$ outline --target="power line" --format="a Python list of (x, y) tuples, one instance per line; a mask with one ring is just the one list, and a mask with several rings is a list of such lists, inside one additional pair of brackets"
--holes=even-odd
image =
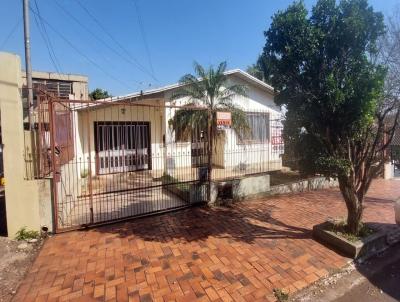
[(139, 7), (137, 1), (138, 0), (132, 0), (133, 2), (137, 13), (138, 21), (139, 26), (143, 42), (145, 46), (145, 50), (149, 61), (150, 68), (153, 74), (154, 74), (154, 70), (153, 66), (150, 52), (146, 36), (146, 33), (145, 33), (143, 24)]
[(61, 74), (61, 66), (58, 60), (51, 42), (46, 29), (42, 20), (41, 14), (36, 0), (34, 0), (34, 2), (36, 9), (37, 15), (34, 15), (35, 22), (42, 37), (45, 43), (50, 59), (52, 62), (54, 67), (59, 74)]
[[(84, 24), (77, 18), (74, 16), (67, 10), (66, 10), (57, 0), (53, 2), (68, 16), (87, 31), (105, 46), (110, 50), (123, 59), (134, 66), (138, 68), (134, 63), (123, 56), (116, 50), (113, 48), (105, 41), (100, 37)], [(135, 82), (139, 83), (136, 81), (135, 81)]]
[(9, 40), (13, 35), (19, 26), (22, 22), (22, 19), (19, 19), (12, 28), (11, 30), (4, 40), (0, 47), (1, 50), (5, 45), (6, 45)]
[(153, 69), (151, 65), (151, 73), (149, 73), (145, 67), (139, 63), (123, 45), (119, 42), (114, 37), (104, 26), (90, 11), (87, 7), (82, 4), (80, 0), (75, 0), (80, 7), (89, 15), (92, 19), (104, 32), (121, 50), (139, 66), (142, 68), (142, 71), (151, 76), (155, 81), (159, 82), (157, 78), (155, 77)]
[[(117, 82), (123, 86), (130, 89), (132, 87), (115, 77), (109, 73), (102, 67), (81, 51), (71, 42), (69, 40), (47, 21), (42, 17), (42, 21), (65, 42), (80, 55), (84, 58), (90, 63), (101, 71), (110, 78)], [(38, 15), (35, 11), (30, 8), (31, 12), (35, 15)]]
[[(122, 56), (105, 41), (99, 36), (95, 33), (77, 18), (74, 16), (64, 7), (56, 0), (52, 2), (55, 3), (58, 7), (65, 14), (70, 18), (74, 20), (78, 25), (82, 27), (88, 32), (97, 40), (107, 48), (117, 55), (121, 57)], [(110, 61), (107, 57), (103, 55), (103, 58), (108, 61), (110, 62)], [(121, 58), (125, 60), (127, 59), (123, 58)]]

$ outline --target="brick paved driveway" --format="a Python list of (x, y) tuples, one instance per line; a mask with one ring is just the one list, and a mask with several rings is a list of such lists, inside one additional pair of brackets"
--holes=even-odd
[[(182, 211), (98, 228), (87, 231), (76, 231), (51, 237), (46, 243), (18, 291), (15, 301), (192, 301), (273, 301), (272, 288), (285, 288), (292, 291), (300, 289), (344, 265), (348, 259), (324, 247), (311, 238), (311, 227), (329, 217), (345, 216), (345, 206), (336, 190), (327, 190), (244, 202), (236, 205), (232, 208), (194, 208)], [(393, 205), (392, 200), (400, 195), (400, 181), (385, 181), (379, 180), (372, 185), (366, 205), (365, 220), (383, 223), (394, 223)]]

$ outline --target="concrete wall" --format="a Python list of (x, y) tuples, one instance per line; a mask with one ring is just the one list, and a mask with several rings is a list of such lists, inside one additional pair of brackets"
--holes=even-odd
[(0, 95), (1, 127), (4, 150), (3, 156), (5, 180), (5, 188), (7, 219), (8, 235), (12, 238), (20, 228), (25, 226), (29, 229), (34, 230), (40, 230), (41, 225), (46, 224), (51, 229), (51, 208), (51, 203), (48, 198), (50, 196), (48, 180), (25, 180), (24, 145), (23, 115), (22, 108), (22, 99), (20, 94), (22, 82), (20, 59), (17, 55), (6, 53), (0, 53)]
[(389, 162), (390, 163), (385, 163), (384, 166), (384, 179), (393, 179), (394, 177), (394, 166), (393, 164)]
[(250, 197), (256, 196), (267, 193), (270, 189), (270, 175), (265, 174), (263, 175), (246, 176), (232, 182), (232, 196), (234, 200), (241, 200)]
[(338, 181), (333, 178), (328, 178), (320, 176), (312, 177), (311, 178), (287, 184), (283, 184), (270, 187), (269, 195), (292, 194), (316, 190), (326, 189), (331, 188), (338, 187)]

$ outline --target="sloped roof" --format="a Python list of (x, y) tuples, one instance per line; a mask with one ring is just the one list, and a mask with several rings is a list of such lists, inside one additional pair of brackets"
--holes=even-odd
[[(96, 101), (96, 102), (109, 101), (107, 102), (117, 101), (121, 101), (125, 100), (136, 99), (140, 97), (147, 96), (156, 95), (162, 93), (184, 86), (184, 84), (178, 83), (169, 85), (158, 88), (135, 92), (130, 94), (108, 98)], [(235, 69), (224, 72), (226, 76), (234, 75), (251, 84), (270, 94), (274, 94), (274, 88), (266, 83), (245, 72), (240, 69)]]

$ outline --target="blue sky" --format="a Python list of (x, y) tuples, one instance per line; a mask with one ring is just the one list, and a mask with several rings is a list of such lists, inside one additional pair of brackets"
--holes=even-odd
[[(279, 10), (285, 9), (292, 1), (288, 0), (205, 0), (199, 1), (177, 0), (119, 0), (115, 1), (97, 0), (36, 0), (57, 60), (60, 72), (83, 74), (89, 76), (89, 89), (98, 87), (106, 89), (114, 95), (120, 95), (151, 87), (156, 87), (176, 82), (184, 73), (192, 72), (193, 60), (205, 65), (214, 64), (227, 60), (229, 68), (245, 68), (255, 61), (264, 44), (263, 31), (268, 28), (272, 15)], [(12, 52), (24, 56), (23, 43), (22, 10), (22, 0), (0, 0), (0, 51)], [(31, 30), (32, 64), (34, 70), (55, 71), (54, 65), (50, 59), (46, 46), (31, 13)], [(386, 15), (390, 13), (400, 0), (369, 0), (375, 9), (381, 11)], [(97, 23), (79, 5), (80, 1), (113, 38), (109, 37)], [(306, 5), (310, 8), (316, 1), (306, 0)], [(16, 24), (16, 28), (9, 40), (5, 40)], [(80, 25), (73, 18), (79, 19)], [(30, 0), (34, 8), (35, 2)], [(60, 32), (64, 38), (59, 37)], [(137, 67), (137, 61), (141, 67)]]

